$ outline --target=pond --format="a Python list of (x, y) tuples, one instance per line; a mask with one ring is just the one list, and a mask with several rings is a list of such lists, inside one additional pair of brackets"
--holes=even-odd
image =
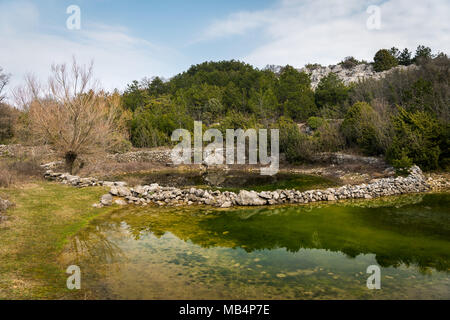
[(337, 186), (339, 182), (333, 179), (321, 176), (281, 172), (271, 176), (267, 176), (261, 175), (259, 171), (253, 172), (238, 170), (209, 170), (204, 172), (194, 171), (182, 172), (174, 171), (128, 174), (104, 178), (107, 180), (115, 181), (122, 180), (126, 181), (132, 179), (132, 184), (136, 184), (136, 179), (141, 184), (147, 184), (157, 183), (164, 186), (177, 187), (192, 187), (214, 189), (219, 189), (225, 191), (233, 191), (238, 192), (242, 189), (260, 191), (266, 190), (271, 191), (279, 189), (295, 189), (301, 191), (313, 189), (325, 188)]
[[(121, 208), (108, 215), (98, 218), (74, 237), (61, 256), (61, 264), (78, 264), (82, 272), (82, 287), (94, 297), (101, 299), (450, 299), (450, 193), (442, 194), (410, 195), (377, 200), (348, 202), (331, 205), (323, 204), (276, 207), (236, 209), (184, 208)], [(371, 264), (381, 267), (381, 290), (369, 290), (366, 285), (369, 275), (365, 272)]]

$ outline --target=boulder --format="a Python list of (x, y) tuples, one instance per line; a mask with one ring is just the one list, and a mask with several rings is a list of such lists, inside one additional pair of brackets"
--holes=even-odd
[(221, 206), (221, 208), (228, 208), (232, 206), (232, 205), (231, 201), (225, 201)]
[(113, 198), (111, 194), (106, 194), (101, 197), (100, 203), (105, 206), (110, 206), (112, 203)]
[(258, 195), (255, 191), (251, 191), (241, 190), (238, 195), (236, 199), (236, 201), (239, 205), (244, 206), (257, 206), (264, 205), (268, 202), (267, 201), (258, 196)]
[(109, 193), (114, 196), (118, 196), (123, 197), (131, 196), (132, 194), (129, 188), (120, 186), (112, 186)]

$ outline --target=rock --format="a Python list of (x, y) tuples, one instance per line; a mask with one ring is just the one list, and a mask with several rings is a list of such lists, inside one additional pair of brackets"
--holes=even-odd
[(114, 186), (114, 182), (107, 181), (103, 181), (102, 185), (108, 187), (112, 187)]
[(105, 206), (110, 206), (112, 203), (113, 198), (111, 194), (106, 194), (101, 197), (100, 203)]
[(127, 205), (127, 202), (121, 199), (117, 199), (113, 202), (118, 205), (123, 206)]
[(4, 200), (0, 198), (0, 212), (5, 211), (10, 207), (12, 207), (13, 203), (7, 200)]
[(100, 203), (94, 203), (92, 206), (92, 207), (97, 208), (101, 208), (104, 206)]
[(133, 188), (133, 192), (138, 195), (142, 195), (142, 196), (146, 194), (146, 189), (145, 191), (144, 187), (139, 185), (140, 186), (137, 186)]
[(113, 185), (110, 189), (109, 193), (114, 196), (118, 196), (119, 194), (118, 188), (114, 186)]
[(221, 208), (227, 208), (232, 207), (232, 202), (230, 201), (225, 201), (221, 206)]
[(115, 187), (117, 188), (117, 195), (121, 197), (125, 197), (130, 196), (132, 195), (130, 189), (126, 187), (120, 186)]
[(257, 206), (264, 205), (268, 202), (264, 199), (260, 198), (256, 192), (255, 191), (251, 191), (241, 190), (238, 195), (236, 199), (236, 201), (239, 205), (246, 206)]
[(327, 201), (335, 201), (336, 199), (334, 195), (333, 194), (329, 194), (327, 197)]

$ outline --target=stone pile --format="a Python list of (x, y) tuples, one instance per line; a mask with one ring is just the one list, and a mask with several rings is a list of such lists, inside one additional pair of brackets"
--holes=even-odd
[(99, 180), (95, 178), (91, 177), (84, 178), (74, 175), (67, 173), (60, 173), (54, 172), (50, 169), (45, 172), (44, 177), (45, 179), (59, 182), (63, 184), (71, 185), (77, 187), (105, 186), (109, 187), (116, 186), (126, 186), (127, 184), (121, 181), (115, 182)]
[(171, 149), (158, 149), (156, 150), (144, 150), (134, 151), (123, 153), (111, 154), (107, 155), (107, 158), (114, 160), (120, 163), (139, 162), (149, 162), (160, 163), (164, 164), (171, 163)]
[(295, 190), (287, 190), (265, 191), (259, 192), (242, 190), (237, 194), (233, 192), (216, 190), (216, 191), (193, 188), (187, 189), (181, 189), (174, 187), (164, 187), (154, 184), (129, 188), (125, 185), (112, 185), (109, 194), (102, 196), (100, 203), (94, 206), (98, 207), (110, 205), (114, 202), (121, 205), (130, 204), (142, 205), (155, 204), (161, 206), (200, 205), (207, 205), (225, 208), (236, 206), (257, 206), (283, 204), (303, 204), (321, 201), (332, 201), (348, 199), (370, 199), (378, 197), (423, 192), (428, 192), (430, 188), (422, 172), (419, 167), (413, 165), (407, 177), (392, 177), (373, 180), (370, 184), (347, 185), (336, 188), (330, 188), (323, 190), (313, 190), (302, 192)]

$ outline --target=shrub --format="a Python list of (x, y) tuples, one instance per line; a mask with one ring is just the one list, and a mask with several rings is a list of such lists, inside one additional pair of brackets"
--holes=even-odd
[(390, 51), (385, 49), (381, 49), (375, 54), (374, 59), (374, 70), (377, 72), (388, 70), (398, 65), (398, 61), (397, 60)]
[(311, 117), (307, 120), (307, 124), (311, 129), (315, 130), (319, 128), (327, 122), (322, 118), (320, 117)]
[(321, 79), (314, 93), (315, 97), (315, 102), (318, 107), (331, 106), (337, 105), (347, 100), (348, 94), (349, 89), (343, 82), (336, 74), (331, 72), (326, 76)]
[(396, 169), (396, 173), (400, 175), (407, 175), (408, 173), (409, 168), (413, 165), (413, 163), (412, 159), (408, 157), (406, 149), (402, 149), (401, 153), (401, 157), (398, 159), (393, 159), (392, 162), (393, 167)]
[(359, 102), (350, 107), (341, 126), (341, 130), (346, 140), (349, 145), (355, 145), (361, 148), (366, 154), (373, 155), (377, 155), (383, 152), (378, 133), (383, 129), (377, 126), (380, 122), (377, 114), (372, 107), (372, 106), (364, 102)]
[(297, 124), (290, 119), (283, 117), (281, 117), (275, 126), (280, 129), (280, 152), (285, 153), (287, 161), (293, 163), (297, 162), (310, 161), (314, 152), (314, 147), (313, 142), (310, 137), (306, 135), (301, 133), (299, 129)]
[(339, 63), (338, 64), (342, 66), (345, 69), (349, 69), (353, 68), (359, 64), (365, 63), (362, 61), (360, 61), (351, 56), (350, 56), (348, 57), (347, 57), (342, 61)]
[(413, 113), (407, 111), (403, 108), (399, 106), (397, 116), (393, 118), (393, 122), (395, 133), (392, 143), (387, 153), (387, 159), (392, 163), (399, 163), (397, 161), (408, 158), (414, 163), (418, 165), (424, 170), (433, 170), (439, 168), (439, 162), (445, 160), (441, 158), (442, 151), (441, 146), (445, 145), (444, 129), (435, 118), (426, 112), (418, 111)]
[(14, 126), (17, 118), (18, 112), (12, 108), (7, 105), (0, 102), (0, 144), (2, 144), (7, 143), (12, 137), (13, 139), (14, 131)]
[(326, 152), (335, 152), (341, 150), (345, 147), (345, 140), (341, 133), (338, 122), (326, 122), (321, 126), (320, 126), (316, 132), (315, 149), (319, 151)]

